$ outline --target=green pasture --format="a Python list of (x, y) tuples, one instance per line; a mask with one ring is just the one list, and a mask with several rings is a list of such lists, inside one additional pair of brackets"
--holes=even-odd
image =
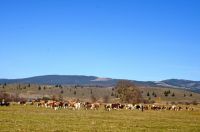
[(55, 111), (56, 110), (45, 108), (38, 108), (35, 106), (25, 106), (13, 105), (15, 106), (4, 107), (0, 107), (0, 131), (2, 132), (6, 131), (11, 132), (32, 132), (30, 131), (47, 132), (99, 132), (108, 131), (119, 132), (126, 131), (124, 132), (147, 131), (151, 131), (155, 132), (160, 131), (166, 132), (167, 131), (194, 132), (192, 131), (200, 132), (200, 110), (198, 106), (196, 106), (194, 111), (144, 111), (144, 112), (137, 110), (129, 111), (131, 110), (114, 110), (109, 112), (102, 109), (97, 111), (91, 110), (75, 110), (63, 109)]

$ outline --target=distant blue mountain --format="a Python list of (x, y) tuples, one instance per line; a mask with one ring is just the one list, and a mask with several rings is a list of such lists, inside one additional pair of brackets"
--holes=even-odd
[[(60, 84), (63, 85), (90, 85), (109, 86), (114, 86), (120, 79), (105, 78), (101, 78), (94, 76), (73, 75), (45, 75), (43, 76), (37, 76), (28, 78), (18, 79), (0, 79), (0, 83), (28, 83), (35, 84), (54, 85)], [(170, 80), (165, 80), (157, 82), (155, 81), (141, 81), (129, 80), (135, 83), (137, 85), (145, 86), (162, 87), (167, 87), (176, 88), (185, 89), (197, 92), (200, 92), (200, 81), (195, 81), (179, 79), (168, 79)]]
[(65, 85), (95, 85), (110, 86), (115, 85), (117, 81), (116, 79), (104, 78), (99, 78), (94, 76), (90, 76), (74, 75), (45, 75), (43, 76), (37, 76), (28, 78), (18, 79), (0, 79), (0, 83), (24, 83), (39, 84), (54, 85), (58, 84)]

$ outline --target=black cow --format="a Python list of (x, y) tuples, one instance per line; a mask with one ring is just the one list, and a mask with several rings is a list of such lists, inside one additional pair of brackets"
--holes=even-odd
[(8, 102), (3, 102), (5, 101), (1, 102), (0, 101), (0, 106), (9, 106), (11, 104)]

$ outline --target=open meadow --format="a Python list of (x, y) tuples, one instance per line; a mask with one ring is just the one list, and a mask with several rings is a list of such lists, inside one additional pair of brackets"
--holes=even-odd
[(79, 110), (61, 109), (56, 111), (52, 109), (26, 105), (28, 106), (20, 105), (13, 105), (6, 107), (0, 107), (0, 132), (13, 132), (17, 131), (22, 132), (34, 131), (47, 132), (58, 132), (67, 131), (71, 132), (75, 131), (86, 132), (90, 131), (95, 132), (110, 131), (119, 132), (124, 131), (128, 132), (139, 131), (162, 131), (164, 132), (168, 131), (193, 132), (193, 131), (200, 132), (200, 106), (195, 106), (193, 111), (188, 111), (184, 110), (180, 111), (156, 111), (148, 110), (143, 112), (139, 110), (116, 110), (106, 111), (102, 108), (98, 110)]

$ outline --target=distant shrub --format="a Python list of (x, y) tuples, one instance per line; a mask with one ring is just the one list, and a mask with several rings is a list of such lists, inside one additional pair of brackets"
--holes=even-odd
[(150, 104), (152, 104), (156, 102), (154, 100), (150, 100)]
[(150, 96), (149, 92), (147, 92), (147, 96)]
[(93, 92), (91, 88), (90, 93), (91, 95)]
[(166, 97), (171, 93), (169, 89), (168, 91), (164, 91), (164, 94)]
[(195, 100), (191, 102), (191, 104), (196, 105), (198, 105), (198, 102)]
[(46, 97), (46, 96), (41, 99), (47, 101), (51, 99), (50, 97)]
[(39, 85), (38, 90), (41, 90), (41, 86), (40, 87)]
[(185, 102), (185, 105), (190, 105), (190, 103), (189, 102)]
[(173, 100), (171, 103), (172, 105), (176, 104)]
[(185, 103), (180, 101), (176, 104), (185, 104)]

